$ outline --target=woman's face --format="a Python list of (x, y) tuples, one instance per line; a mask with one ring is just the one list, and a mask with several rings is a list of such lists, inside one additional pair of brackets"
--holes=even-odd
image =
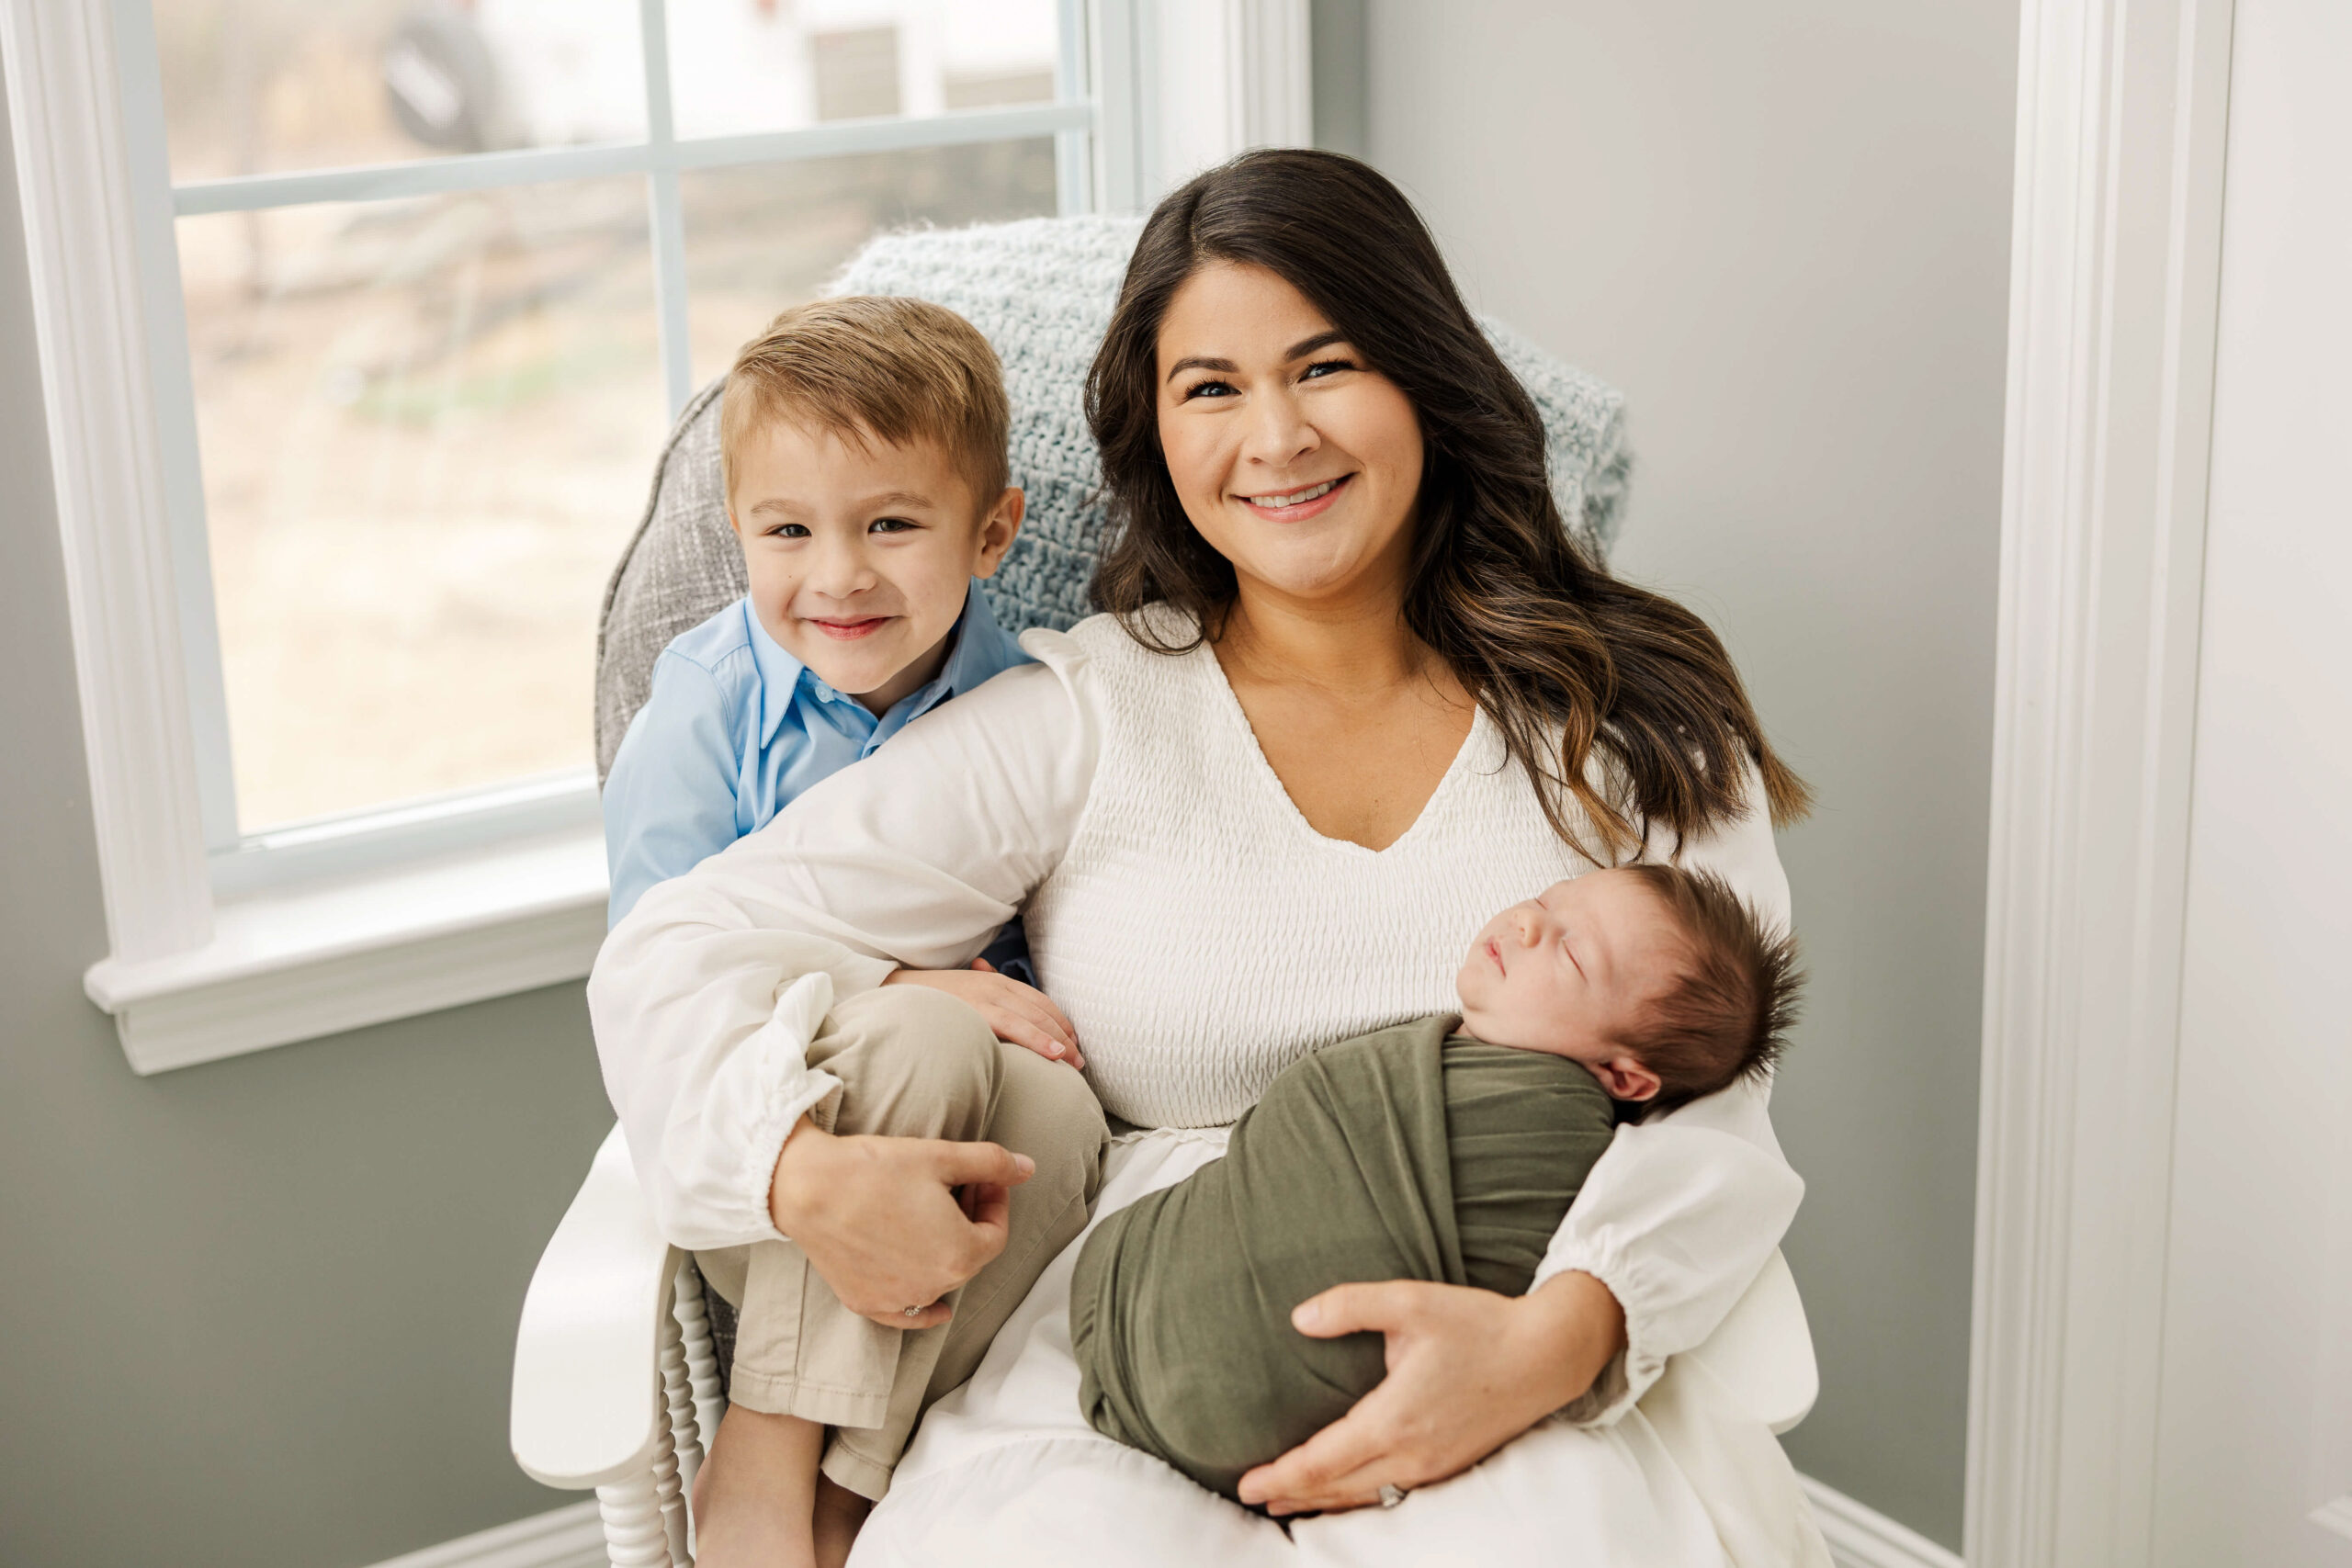
[(1193, 274), (1172, 298), (1158, 339), (1159, 431), (1174, 489), (1193, 525), (1234, 568), (1244, 588), (1311, 603), (1364, 595), (1402, 596), (1423, 465), (1423, 444), (1414, 409), (1401, 389), (1374, 370), (1296, 288), (1264, 268), (1219, 262)]

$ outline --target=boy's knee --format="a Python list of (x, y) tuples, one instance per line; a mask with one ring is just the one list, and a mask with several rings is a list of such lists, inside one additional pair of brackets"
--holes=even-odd
[(841, 1043), (818, 1065), (842, 1079), (843, 1096), (835, 1128), (837, 1132), (972, 1140), (981, 1139), (989, 1109), (997, 1098), (1001, 1069), (993, 1033), (977, 1011), (950, 995), (919, 986), (888, 987), (844, 999), (834, 1008), (831, 1023)]
[(1023, 1047), (1000, 1043), (1003, 1085), (994, 1138), (1038, 1162), (1037, 1180), (1069, 1185), (1091, 1201), (1099, 1188), (1102, 1159), (1110, 1138), (1107, 1122), (1100, 1101), (1080, 1071), (1063, 1063), (1047, 1060)]

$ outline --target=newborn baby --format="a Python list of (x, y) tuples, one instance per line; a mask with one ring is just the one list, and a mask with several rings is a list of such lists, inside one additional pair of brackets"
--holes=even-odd
[(1235, 1125), (1224, 1158), (1102, 1220), (1082, 1247), (1071, 1292), (1070, 1327), (1086, 1417), (1099, 1432), (1158, 1456), (1206, 1487), (1234, 1498), (1239, 1477), (1334, 1422), (1385, 1376), (1385, 1342), (1376, 1333), (1315, 1340), (1294, 1330), (1288, 1316), (1297, 1303), (1340, 1282), (1413, 1279), (1523, 1294), (1579, 1187), (1614, 1134), (1616, 1100), (1645, 1111), (1669, 1108), (1771, 1069), (1794, 1011), (1793, 942), (1767, 929), (1720, 879), (1665, 866), (1638, 864), (1566, 880), (1497, 916), (1476, 937), (1456, 979), (1461, 1010), (1337, 1043), (1291, 1066)]

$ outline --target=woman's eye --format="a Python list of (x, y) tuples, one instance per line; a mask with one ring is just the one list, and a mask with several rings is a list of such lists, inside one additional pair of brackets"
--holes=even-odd
[(1321, 378), (1326, 372), (1351, 370), (1357, 367), (1351, 362), (1340, 358), (1312, 363), (1300, 377), (1302, 380)]
[(1190, 385), (1185, 389), (1182, 397), (1183, 400), (1203, 397), (1225, 397), (1236, 395), (1236, 389), (1228, 383), (1219, 380), (1206, 380)]

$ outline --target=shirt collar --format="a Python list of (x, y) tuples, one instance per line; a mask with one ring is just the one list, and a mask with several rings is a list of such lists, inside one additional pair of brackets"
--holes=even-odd
[[(912, 706), (911, 717), (948, 696), (968, 691), (1000, 671), (1001, 664), (994, 652), (1004, 639), (976, 581), (967, 586), (966, 604), (951, 634), (948, 651), (939, 674), (901, 702), (900, 706)], [(809, 698), (854, 704), (855, 698), (835, 692), (769, 635), (748, 598), (742, 602), (750, 645), (761, 680), (761, 745), (771, 743), (806, 681)]]

